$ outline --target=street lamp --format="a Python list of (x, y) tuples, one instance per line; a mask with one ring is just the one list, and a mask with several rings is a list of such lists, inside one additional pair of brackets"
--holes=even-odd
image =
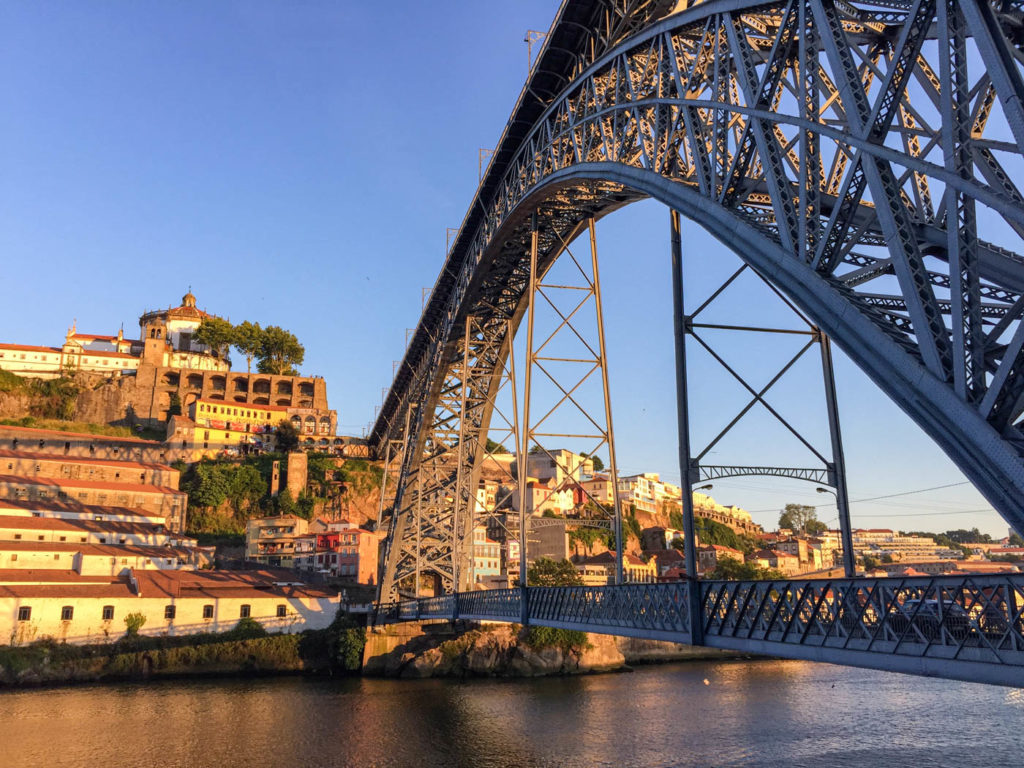
[[(822, 487), (816, 487), (816, 493), (828, 493), (834, 496), (837, 502), (837, 507), (839, 502), (838, 494), (833, 490), (828, 488)], [(843, 543), (841, 539), (840, 544), (841, 550), (844, 550)], [(853, 574), (847, 573), (848, 578)], [(833, 558), (833, 568), (835, 565), (835, 561)], [(846, 562), (844, 557), (844, 568)]]
[(713, 488), (713, 484), (709, 483), (699, 487), (694, 490), (709, 490)]

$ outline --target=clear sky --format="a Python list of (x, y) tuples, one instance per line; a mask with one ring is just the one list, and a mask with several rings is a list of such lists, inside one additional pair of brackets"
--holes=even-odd
[[(237, 322), (245, 319), (290, 328), (306, 346), (305, 374), (325, 376), (342, 433), (359, 435), (370, 422), (421, 308), (422, 288), (433, 284), (444, 256), (446, 229), (460, 224), (477, 184), (478, 150), (496, 143), (527, 73), (526, 29), (547, 30), (559, 0), (392, 2), (204, 2), (39, 0), (0, 5), (0, 342), (58, 345), (74, 318), (85, 332), (134, 334), (142, 310), (177, 304), (190, 285), (201, 307)], [(678, 482), (667, 210), (644, 201), (599, 222), (598, 231), (619, 464), (622, 472), (656, 471)], [(933, 531), (975, 526), (1002, 537), (1007, 527), (940, 451), (839, 353), (837, 369), (852, 500), (957, 484), (939, 490), (853, 504), (854, 525)], [(817, 504), (821, 520), (835, 515), (810, 484), (749, 479), (716, 482), (712, 496), (751, 509), (757, 521), (772, 527), (786, 502)], [(755, 409), (750, 429), (709, 453), (707, 463), (743, 463), (754, 460), (808, 464), (790, 438)], [(707, 357), (694, 353), (695, 443), (714, 434), (745, 401)], [(827, 449), (815, 351), (771, 400)], [(694, 224), (686, 223), (687, 301), (691, 305), (740, 262)], [(722, 354), (762, 386), (792, 343), (721, 339)], [(715, 317), (721, 321), (784, 322), (769, 294), (752, 281), (732, 288)]]

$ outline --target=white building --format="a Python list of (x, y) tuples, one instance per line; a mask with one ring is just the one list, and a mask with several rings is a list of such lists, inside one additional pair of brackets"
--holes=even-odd
[(125, 616), (138, 612), (146, 619), (139, 634), (174, 636), (234, 629), (241, 618), (252, 618), (271, 631), (297, 631), (327, 627), (335, 617), (340, 601), (339, 594), (281, 580), (272, 573), (255, 571), (236, 572), (132, 571), (120, 577), (81, 576), (53, 570), (0, 573), (0, 644), (22, 644), (46, 638), (76, 643), (104, 642), (122, 637), (126, 631)]

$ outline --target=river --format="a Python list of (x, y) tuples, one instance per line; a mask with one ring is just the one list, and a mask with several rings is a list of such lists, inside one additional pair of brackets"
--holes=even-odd
[(677, 766), (890, 766), (1017, 766), (1024, 762), (1024, 690), (943, 681), (800, 662), (742, 661), (645, 666), (632, 673), (521, 680), (423, 680), (277, 678), (196, 680), (19, 691), (0, 693), (0, 766), (249, 768), (303, 766), (462, 766), (475, 768)]

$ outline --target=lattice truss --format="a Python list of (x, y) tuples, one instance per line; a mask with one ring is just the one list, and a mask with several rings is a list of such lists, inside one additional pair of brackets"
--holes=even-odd
[[(474, 202), (487, 216), (467, 240), (428, 351), (418, 356), (395, 398), (415, 408), (391, 532), (398, 536), (418, 508), (448, 520), (438, 505), (458, 482), (458, 468), (441, 471), (438, 454), (457, 455), (472, 484), (489, 409), (478, 407), (459, 425), (457, 404), (441, 398), (453, 390), (466, 316), (501, 319), (489, 331), (503, 338), (522, 315), (523, 263), (529, 252), (528, 214), (540, 216), (543, 261), (555, 259), (586, 217), (599, 217), (645, 194), (707, 214), (702, 223), (729, 244), (755, 231), (758, 248), (780, 254), (769, 277), (797, 302), (946, 450), (1011, 524), (1024, 525), (1024, 438), (1020, 426), (1024, 403), (1024, 257), (1024, 201), (1016, 181), (1024, 171), (1023, 3), (968, 0), (861, 2), (818, 0), (740, 4), (706, 0), (660, 20), (651, 3), (634, 3), (635, 18), (595, 27), (591, 49), (570, 68), (561, 93), (547, 95), (547, 109), (503, 168), (495, 193)], [(410, 560), (392, 542), (389, 569), (398, 575)], [(609, 19), (632, 12), (629, 3), (608, 3)], [(436, 566), (451, 554), (439, 543), (428, 559)], [(430, 527), (418, 513), (420, 542)], [(389, 415), (392, 435), (402, 419)], [(431, 535), (449, 530), (438, 522)]]

